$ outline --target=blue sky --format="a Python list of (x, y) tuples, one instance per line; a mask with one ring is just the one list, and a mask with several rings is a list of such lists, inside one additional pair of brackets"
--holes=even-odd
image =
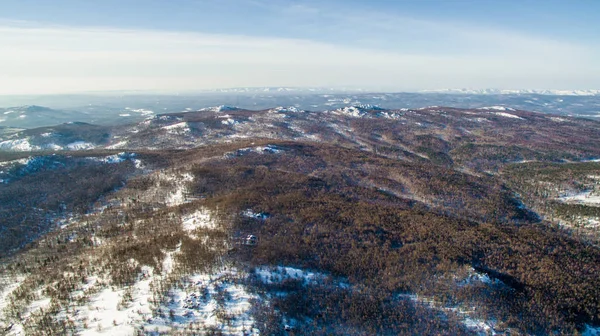
[(293, 1), (245, 0), (119, 0), (88, 1), (72, 0), (1, 0), (0, 5), (0, 94), (69, 92), (101, 90), (120, 90), (189, 91), (219, 87), (258, 86), (292, 86), (359, 87), (367, 89), (396, 91), (447, 88), (500, 88), (577, 89), (600, 88), (600, 23), (596, 17), (600, 10), (600, 1), (592, 0), (387, 0), (362, 1), (354, 0)]

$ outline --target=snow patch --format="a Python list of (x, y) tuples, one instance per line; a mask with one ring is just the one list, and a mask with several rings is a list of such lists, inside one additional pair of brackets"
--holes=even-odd
[(451, 312), (455, 313), (463, 318), (462, 321), (463, 325), (473, 331), (478, 335), (484, 336), (489, 335), (496, 335), (494, 328), (496, 324), (494, 320), (484, 320), (476, 318), (473, 315), (474, 311), (466, 309), (462, 307), (444, 307), (434, 300), (434, 299), (416, 294), (400, 294), (398, 297), (407, 298), (414, 302), (425, 305), (425, 306), (447, 312)]
[(0, 162), (0, 167), (10, 166), (19, 165), (27, 165), (32, 159), (33, 161), (33, 157), (29, 157), (27, 158), (19, 159), (15, 160)]
[(186, 122), (181, 122), (167, 126), (163, 126), (162, 129), (166, 130), (168, 134), (180, 135), (188, 133), (192, 132), (191, 131), (191, 130), (188, 123)]
[(129, 321), (127, 312), (119, 310), (119, 304), (125, 291), (123, 290), (114, 290), (110, 288), (106, 288), (90, 299), (88, 306), (80, 307), (77, 316), (79, 321), (87, 324), (87, 328), (81, 331), (80, 335), (130, 335), (134, 333), (134, 327), (128, 323)]
[(123, 147), (127, 145), (128, 141), (124, 140), (126, 141), (121, 141), (106, 147), (108, 149), (118, 149)]
[(481, 283), (485, 284), (490, 285), (500, 284), (502, 282), (499, 280), (490, 278), (487, 274), (479, 272), (472, 268), (469, 269), (467, 277), (466, 277), (459, 282), (459, 284), (464, 285), (469, 285), (475, 283)]
[(568, 121), (567, 119), (556, 117), (549, 117), (549, 119), (555, 122), (564, 122)]
[(59, 145), (52, 143), (46, 143), (48, 144), (44, 144), (41, 148), (45, 150), (63, 150), (63, 147)]
[(137, 155), (134, 153), (130, 153), (122, 152), (117, 154), (116, 154), (98, 158), (99, 157), (89, 157), (88, 159), (104, 163), (111, 164), (119, 163), (123, 162), (127, 160), (132, 160)]
[(234, 125), (239, 124), (239, 122), (231, 118), (227, 118), (227, 119), (221, 121), (222, 124), (227, 125)]
[(213, 229), (217, 229), (217, 224), (212, 218), (211, 214), (209, 210), (203, 208), (191, 214), (182, 217), (182, 227), (185, 232), (191, 233), (199, 228)]
[(477, 109), (480, 110), (485, 110), (502, 111), (515, 111), (515, 109), (503, 106), (490, 106), (488, 107), (482, 107)]
[(286, 280), (294, 280), (302, 282), (305, 285), (316, 284), (328, 277), (324, 274), (312, 272), (296, 268), (279, 266), (275, 267), (256, 267), (254, 273), (257, 275), (261, 282), (268, 284), (276, 284), (281, 283)]
[(593, 191), (586, 191), (578, 193), (567, 195), (560, 197), (559, 200), (566, 203), (572, 203), (589, 205), (596, 206), (600, 206), (600, 195), (593, 194)]
[(242, 215), (249, 218), (259, 219), (264, 220), (270, 217), (268, 214), (264, 213), (259, 213), (255, 212), (250, 209), (248, 209), (244, 211), (243, 210)]
[(31, 151), (39, 149), (39, 147), (30, 144), (28, 137), (23, 139), (7, 140), (0, 142), (0, 150), (15, 151)]
[[(167, 277), (173, 268), (173, 256), (178, 250), (167, 253), (162, 265), (162, 274), (155, 274), (154, 269), (145, 265), (141, 267), (141, 272), (136, 283), (130, 287), (118, 289), (112, 288), (105, 288), (92, 297), (87, 304), (73, 309), (73, 317), (81, 331), (80, 335), (135, 335), (136, 328), (142, 326), (153, 316), (155, 286)], [(97, 285), (98, 281), (97, 277), (90, 277), (79, 292), (81, 296), (89, 289)], [(131, 259), (132, 265), (136, 265), (137, 261)]]
[(187, 184), (195, 179), (192, 174), (186, 173), (178, 177), (174, 175), (165, 177), (169, 180), (175, 181), (176, 186), (174, 191), (169, 193), (165, 201), (168, 206), (175, 206), (183, 204), (188, 202), (187, 192), (188, 192)]
[(379, 116), (384, 118), (386, 119), (397, 120), (401, 120), (405, 119), (402, 114), (401, 114), (394, 112), (383, 111), (378, 113)]
[(184, 132), (189, 132), (190, 130), (189, 126), (187, 122), (182, 122), (178, 123), (162, 127), (164, 129), (170, 131), (178, 130), (182, 130)]
[(516, 119), (525, 120), (525, 119), (516, 115), (503, 112), (495, 112), (497, 113), (493, 113), (496, 115), (509, 118)]
[(355, 106), (349, 106), (351, 107), (346, 107), (332, 111), (334, 114), (350, 116), (351, 117), (356, 117), (358, 118), (363, 117), (368, 114), (360, 108)]
[(269, 110), (269, 112), (274, 113), (284, 113), (288, 112), (293, 113), (298, 113), (305, 112), (305, 111), (294, 106), (287, 107), (283, 107), (281, 106), (273, 109)]
[(92, 149), (96, 147), (94, 144), (87, 142), (82, 141), (78, 141), (68, 144), (66, 147), (70, 150), (87, 150)]
[(3, 287), (0, 287), (0, 314), (7, 307), (9, 303), (8, 298), (12, 292), (18, 288), (26, 277), (20, 276), (10, 279), (4, 278), (2, 282)]
[(185, 278), (186, 286), (170, 289), (167, 295), (168, 299), (158, 309), (163, 313), (152, 318), (144, 325), (144, 329), (148, 331), (170, 332), (183, 329), (194, 323), (201, 323), (203, 327), (217, 329), (221, 334), (230, 335), (258, 335), (259, 331), (254, 325), (254, 320), (250, 313), (251, 305), (250, 301), (257, 297), (247, 291), (246, 287), (238, 283), (242, 277), (235, 268), (223, 270), (215, 274), (198, 273)]
[(240, 156), (251, 153), (266, 154), (277, 154), (282, 152), (284, 151), (280, 148), (274, 145), (267, 145), (265, 146), (260, 146), (244, 148), (238, 149), (237, 151), (233, 152), (226, 153), (225, 156), (226, 157)]

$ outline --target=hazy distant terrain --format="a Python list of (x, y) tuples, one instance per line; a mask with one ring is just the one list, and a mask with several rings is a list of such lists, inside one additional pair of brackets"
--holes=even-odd
[(224, 105), (255, 110), (271, 108), (277, 106), (292, 106), (304, 110), (319, 111), (350, 106), (377, 106), (383, 108), (419, 108), (425, 106), (441, 106), (465, 108), (474, 108), (500, 105), (518, 109), (553, 114), (596, 118), (600, 117), (600, 95), (562, 95), (530, 93), (515, 93), (500, 94), (493, 91), (486, 94), (480, 94), (469, 92), (461, 94), (443, 93), (379, 93), (345, 92), (334, 91), (322, 93), (315, 93), (309, 90), (259, 89), (234, 89), (221, 92), (209, 92), (191, 95), (166, 95), (130, 94), (21, 96), (0, 96), (0, 126), (6, 126), (28, 128), (53, 125), (71, 121), (78, 121), (96, 124), (123, 124), (141, 120), (156, 114), (178, 112), (198, 109), (211, 106)]

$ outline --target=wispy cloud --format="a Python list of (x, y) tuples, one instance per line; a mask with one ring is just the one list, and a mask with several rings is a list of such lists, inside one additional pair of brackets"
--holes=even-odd
[(501, 31), (450, 22), (430, 21), (377, 13), (363, 13), (315, 7), (293, 5), (270, 8), (277, 15), (272, 24), (287, 22), (287, 30), (302, 30), (303, 36), (289, 32), (290, 38), (185, 32), (173, 32), (95, 27), (71, 27), (40, 25), (24, 22), (0, 22), (0, 94), (68, 92), (90, 90), (189, 90), (219, 87), (250, 86), (350, 86), (378, 89), (405, 90), (450, 87), (571, 88), (600, 87), (597, 46), (577, 44), (505, 30)]

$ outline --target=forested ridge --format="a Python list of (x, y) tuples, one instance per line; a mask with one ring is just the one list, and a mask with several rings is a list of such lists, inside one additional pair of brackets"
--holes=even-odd
[[(517, 110), (518, 119), (486, 114), (497, 128), (466, 109), (432, 108), (405, 112), (395, 120), (377, 119), (378, 110), (369, 110), (364, 118), (339, 118), (348, 131), (317, 123), (310, 114), (299, 116), (308, 134), (323, 134), (319, 141), (289, 138), (292, 131), (271, 137), (234, 138), (183, 148), (140, 148), (2, 153), (0, 211), (2, 248), (0, 292), (8, 289), (0, 326), (20, 325), (27, 335), (78, 334), (90, 328), (108, 332), (127, 327), (139, 334), (230, 334), (242, 318), (228, 308), (242, 290), (248, 297), (249, 326), (239, 327), (265, 334), (368, 335), (373, 334), (454, 335), (486, 333), (541, 335), (573, 335), (600, 324), (600, 290), (599, 207), (594, 201), (599, 195), (600, 163), (595, 161), (598, 123), (578, 120), (555, 125), (539, 114)], [(100, 318), (77, 317), (107, 292), (119, 293), (118, 310), (138, 315), (127, 323), (115, 318), (108, 327)], [(198, 123), (185, 136), (198, 132), (227, 132), (229, 127), (216, 116), (194, 112), (156, 117), (161, 128), (170, 121)], [(216, 325), (207, 325), (201, 309), (177, 306), (178, 302), (197, 302), (214, 303)], [(228, 117), (246, 123), (272, 112), (228, 111)], [(143, 305), (139, 303), (140, 284), (151, 280), (151, 285), (145, 291)], [(299, 270), (322, 280), (315, 281), (293, 275)], [(420, 118), (423, 126), (407, 125), (403, 119)], [(176, 297), (177, 290), (189, 294), (194, 287), (194, 299)], [(135, 134), (152, 137), (152, 127)], [(569, 131), (583, 127), (568, 143)], [(276, 269), (265, 278), (265, 266)], [(48, 304), (35, 310), (41, 300)]]

